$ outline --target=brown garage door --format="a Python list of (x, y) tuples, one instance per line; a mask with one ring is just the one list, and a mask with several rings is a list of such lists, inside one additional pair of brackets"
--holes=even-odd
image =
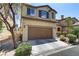
[(29, 27), (28, 36), (29, 39), (51, 39), (52, 37), (52, 28), (40, 27)]

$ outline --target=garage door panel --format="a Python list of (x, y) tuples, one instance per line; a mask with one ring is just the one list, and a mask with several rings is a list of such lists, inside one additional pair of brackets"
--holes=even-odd
[(29, 39), (48, 39), (52, 38), (52, 28), (48, 28), (38, 27), (29, 27), (29, 29), (28, 33)]

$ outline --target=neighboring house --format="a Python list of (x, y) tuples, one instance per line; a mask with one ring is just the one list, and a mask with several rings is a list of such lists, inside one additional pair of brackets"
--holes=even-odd
[[(68, 25), (66, 21), (64, 20), (67, 18), (64, 18), (64, 15), (61, 15), (61, 19), (59, 20), (57, 20), (57, 33), (61, 33), (62, 32), (67, 33), (68, 31), (67, 26), (68, 28)], [(71, 26), (73, 26), (74, 23), (78, 22), (78, 18), (77, 20), (75, 17), (73, 17), (71, 22)]]
[(65, 21), (64, 15), (61, 15), (61, 19), (59, 20), (57, 20), (57, 33), (66, 32), (67, 30), (66, 26), (67, 28), (67, 23)]
[(79, 27), (79, 21), (75, 23), (74, 22), (73, 26), (78, 27)]
[(22, 15), (21, 16), (21, 28), (23, 37), (23, 41), (31, 40), (36, 39), (52, 39), (56, 37), (56, 19), (55, 21), (57, 11), (51, 8), (50, 6), (46, 5), (38, 6), (34, 6), (27, 4), (21, 4), (21, 8), (22, 6), (21, 11)]

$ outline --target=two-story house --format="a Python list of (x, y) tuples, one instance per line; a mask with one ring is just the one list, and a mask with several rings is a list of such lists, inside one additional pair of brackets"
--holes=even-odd
[(34, 6), (27, 4), (21, 4), (21, 28), (23, 37), (23, 41), (31, 40), (36, 39), (36, 40), (39, 39), (52, 39), (56, 37), (56, 19), (55, 21), (57, 11), (51, 8), (50, 6), (46, 5), (38, 6)]

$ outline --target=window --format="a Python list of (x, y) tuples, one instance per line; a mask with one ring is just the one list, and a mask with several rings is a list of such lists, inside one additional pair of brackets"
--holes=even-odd
[(57, 28), (57, 31), (60, 31), (60, 28)]
[(27, 15), (29, 15), (34, 16), (35, 14), (35, 8), (27, 8)]
[(39, 10), (39, 17), (45, 18), (49, 18), (49, 13), (43, 10)]
[(56, 14), (52, 13), (52, 18), (55, 19), (55, 15)]

